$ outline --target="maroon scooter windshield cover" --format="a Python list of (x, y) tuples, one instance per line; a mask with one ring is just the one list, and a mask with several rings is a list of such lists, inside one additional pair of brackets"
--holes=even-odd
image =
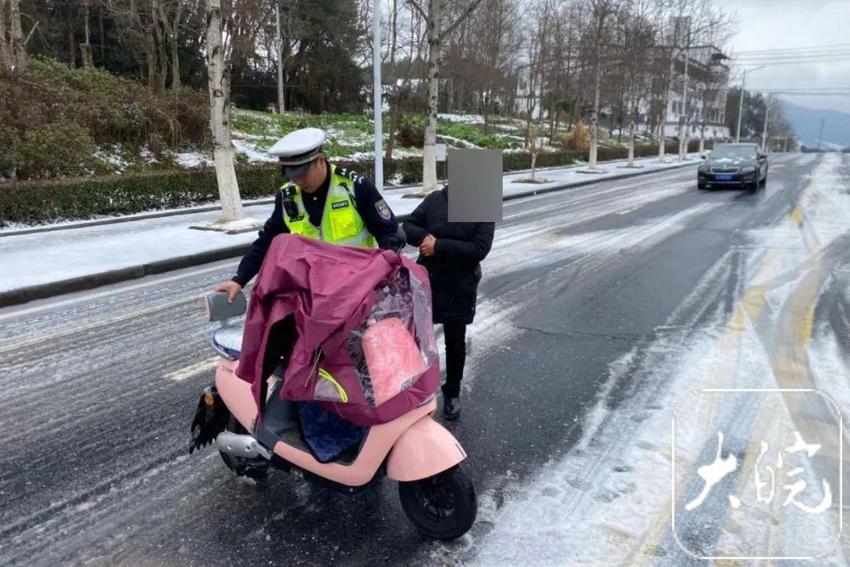
[(287, 323), (295, 332), (287, 335), (289, 343), (281, 397), (297, 401), (317, 401), (355, 424), (368, 426), (392, 420), (418, 406), (433, 394), (439, 382), (439, 362), (433, 330), (430, 286), (425, 269), (395, 252), (338, 246), (294, 235), (279, 235), (271, 244), (251, 295), (237, 375), (252, 384), (255, 400), (259, 401), (262, 382), (269, 370), (263, 367), (267, 350), (280, 335), (271, 331), (276, 324)]

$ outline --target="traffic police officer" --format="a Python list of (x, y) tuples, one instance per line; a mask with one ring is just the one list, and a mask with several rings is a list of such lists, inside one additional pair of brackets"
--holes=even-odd
[(348, 170), (336, 167), (328, 162), (322, 150), (326, 132), (316, 128), (304, 128), (290, 133), (282, 138), (269, 149), (269, 154), (278, 155), (284, 177), (289, 180), (276, 195), (274, 210), (248, 252), (241, 261), (235, 275), (229, 280), (218, 285), (214, 290), (227, 292), (230, 300), (258, 273), (273, 238), (281, 233), (290, 233), (342, 245), (399, 250), (404, 247), (405, 241), (392, 212), (372, 182)]

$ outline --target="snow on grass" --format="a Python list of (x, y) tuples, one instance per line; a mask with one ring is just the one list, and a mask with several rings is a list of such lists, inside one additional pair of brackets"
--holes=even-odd
[(177, 152), (172, 154), (175, 161), (180, 167), (190, 168), (214, 166), (214, 159), (210, 156), (197, 151), (188, 151), (184, 152)]
[(120, 145), (102, 147), (93, 154), (95, 158), (110, 164), (117, 172), (122, 172), (131, 164), (126, 158)]
[(232, 141), (233, 145), (237, 152), (243, 155), (252, 163), (259, 162), (263, 162), (267, 163), (272, 162), (277, 162), (278, 158), (269, 154), (264, 150), (257, 149), (257, 146), (251, 143), (241, 140), (234, 139)]
[(443, 113), (439, 113), (439, 119), (445, 120), (450, 122), (454, 122), (470, 124), (484, 124), (484, 120), (483, 116), (476, 114), (463, 114)]
[(444, 134), (437, 133), (437, 137), (438, 141), (452, 142), (466, 148), (471, 148), (476, 149), (480, 147), (477, 145), (464, 139)]

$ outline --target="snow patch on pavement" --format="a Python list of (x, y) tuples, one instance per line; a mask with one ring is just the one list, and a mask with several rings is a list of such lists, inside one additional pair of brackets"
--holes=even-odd
[[(449, 550), (448, 555), (480, 565), (563, 565), (649, 562), (673, 566), (692, 560), (673, 541), (670, 530), (672, 440), (671, 420), (676, 410), (685, 418), (676, 422), (676, 485), (691, 480), (707, 449), (717, 445), (713, 435), (701, 420), (724, 426), (728, 434), (748, 438), (750, 431), (767, 432), (759, 411), (738, 412), (713, 404), (697, 403), (694, 393), (704, 388), (777, 388), (771, 358), (773, 346), (751, 308), (744, 309), (739, 298), (731, 319), (719, 306), (713, 316), (694, 329), (696, 313), (708, 290), (722, 288), (722, 282), (732, 274), (728, 254), (713, 267), (652, 340), (610, 365), (611, 379), (599, 397), (599, 404), (584, 417), (584, 438), (563, 458), (544, 467), (527, 482), (505, 488), (507, 503), (499, 509), (484, 508), (481, 519), (494, 527), (473, 545), (475, 557), (461, 550)], [(742, 251), (749, 276), (743, 284), (756, 298), (760, 290), (770, 317), (775, 317), (798, 287), (801, 273), (838, 237), (847, 234), (850, 218), (850, 196), (844, 193), (837, 170), (841, 157), (826, 156), (817, 169), (813, 186), (802, 195), (799, 209), (777, 227), (750, 234), (753, 249)], [(811, 349), (815, 380), (845, 408), (850, 407), (850, 386), (846, 383), (847, 368), (834, 337), (820, 328)], [(792, 553), (801, 532), (807, 541), (822, 542), (834, 533), (836, 519), (830, 513), (815, 519), (785, 514), (777, 540), (772, 542), (774, 551)], [(758, 544), (771, 538), (769, 526), (740, 525), (738, 512), (716, 510), (722, 530), (713, 541), (697, 542), (722, 552), (743, 540)], [(575, 236), (574, 245), (598, 252), (621, 240), (624, 234), (592, 234)], [(614, 383), (628, 382), (634, 393), (617, 410), (607, 411), (605, 403)], [(831, 564), (844, 564), (840, 553), (823, 559)], [(806, 466), (804, 477), (811, 482), (817, 476)], [(777, 409), (788, 418), (787, 407)], [(667, 218), (668, 228), (677, 224)]]

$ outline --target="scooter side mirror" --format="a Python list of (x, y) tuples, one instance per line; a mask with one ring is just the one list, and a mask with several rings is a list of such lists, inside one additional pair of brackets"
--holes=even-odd
[(206, 307), (207, 317), (210, 322), (218, 321), (225, 327), (228, 320), (232, 318), (236, 318), (246, 313), (247, 309), (247, 300), (245, 294), (241, 291), (236, 294), (232, 303), (228, 301), (228, 294), (225, 292), (214, 292), (206, 295)]

